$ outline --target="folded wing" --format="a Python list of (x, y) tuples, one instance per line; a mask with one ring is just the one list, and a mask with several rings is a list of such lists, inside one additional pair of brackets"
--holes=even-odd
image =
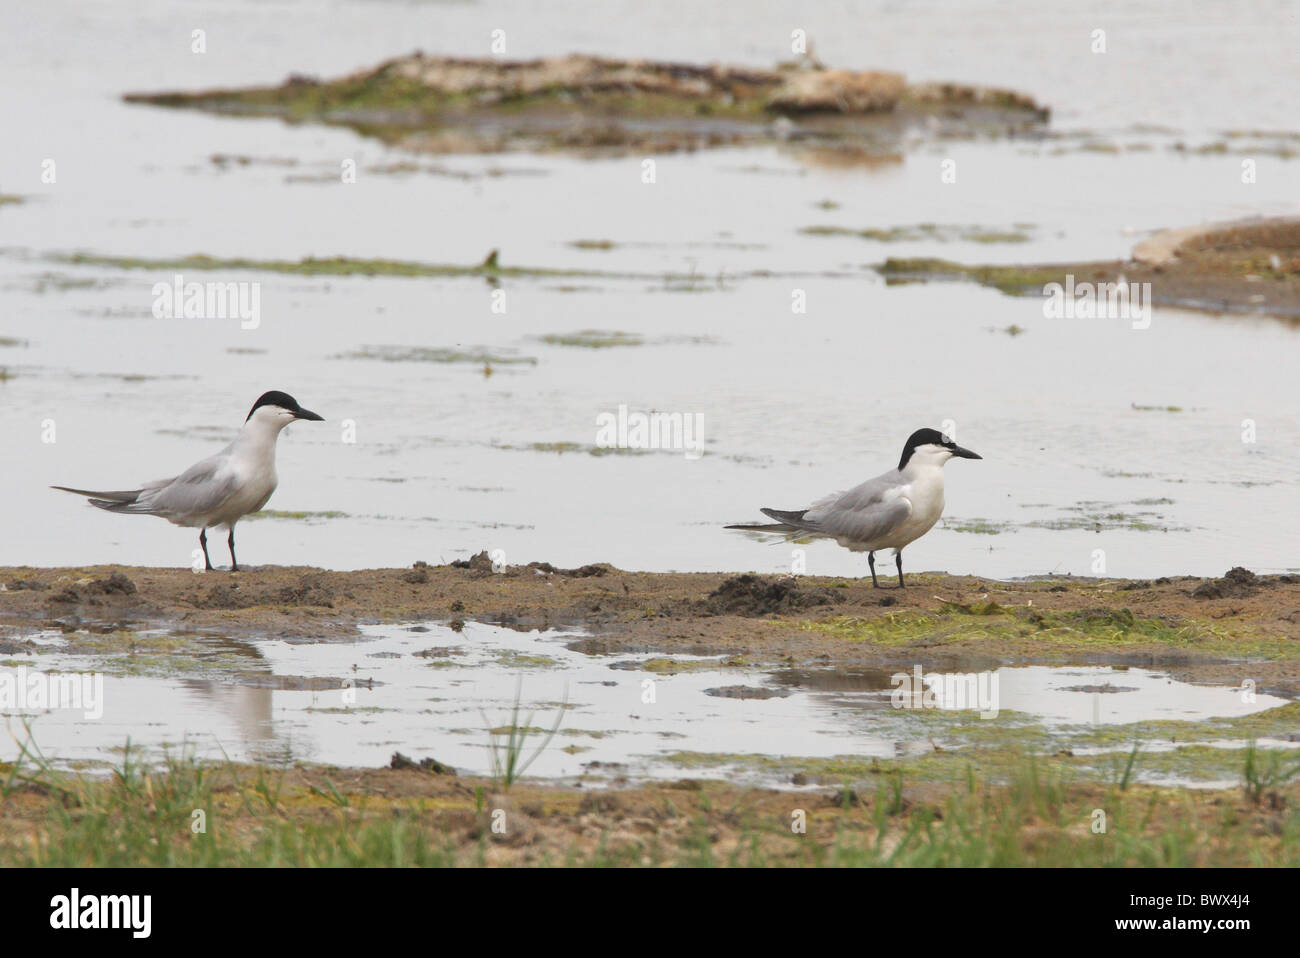
[(226, 467), (227, 461), (224, 456), (214, 456), (197, 463), (172, 480), (146, 486), (134, 507), (128, 510), (174, 518), (188, 517), (199, 518), (218, 512), (236, 489), (236, 475)]
[(808, 509), (797, 513), (778, 513), (774, 510), (763, 510), (766, 514), (804, 530), (852, 543), (870, 543), (888, 535), (911, 514), (911, 502), (897, 494), (903, 478), (893, 471), (871, 479), (849, 490), (824, 497)]
[(235, 475), (223, 467), (226, 461), (224, 456), (219, 455), (200, 461), (175, 478), (150, 482), (135, 490), (99, 491), (57, 486), (53, 488), (85, 496), (92, 505), (110, 512), (163, 516), (170, 519), (199, 519), (217, 512), (235, 490), (236, 484)]

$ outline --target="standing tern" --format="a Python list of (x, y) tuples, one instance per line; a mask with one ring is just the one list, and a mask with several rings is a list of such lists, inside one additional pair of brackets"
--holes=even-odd
[(874, 587), (879, 588), (874, 565), (874, 551), (890, 548), (894, 549), (900, 589), (904, 587), (901, 557), (903, 548), (929, 531), (941, 516), (944, 506), (944, 465), (952, 458), (982, 459), (978, 454), (959, 446), (938, 430), (921, 428), (909, 437), (896, 467), (849, 490), (824, 497), (805, 510), (787, 511), (765, 508), (759, 511), (778, 521), (772, 524), (730, 525), (725, 528), (785, 534), (786, 539), (809, 537), (832, 538), (853, 552), (867, 552)]
[(94, 491), (58, 486), (50, 487), (89, 497), (90, 504), (111, 512), (160, 516), (179, 526), (199, 528), (206, 570), (213, 570), (207, 548), (206, 528), (226, 525), (233, 573), (239, 571), (235, 553), (234, 526), (239, 519), (263, 508), (277, 487), (275, 455), (277, 437), (283, 428), (295, 420), (323, 421), (323, 417), (301, 407), (293, 397), (282, 391), (270, 391), (257, 398), (239, 434), (224, 450), (199, 462), (174, 478), (146, 483), (139, 489), (124, 491)]

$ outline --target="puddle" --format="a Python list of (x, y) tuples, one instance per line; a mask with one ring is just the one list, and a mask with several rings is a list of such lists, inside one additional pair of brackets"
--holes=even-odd
[[(519, 725), (535, 729), (524, 750), (530, 754), (563, 709), (558, 731), (527, 774), (566, 781), (706, 777), (788, 786), (800, 762), (838, 757), (867, 762), (990, 747), (1049, 755), (1126, 755), (1136, 740), (1150, 753), (1190, 744), (1240, 747), (1248, 737), (1232, 721), (1287, 704), (1286, 699), (1258, 693), (1250, 702), (1240, 688), (1192, 685), (1156, 671), (1098, 666), (1001, 668), (978, 677), (980, 692), (995, 698), (962, 700), (958, 676), (931, 674), (937, 707), (895, 708), (897, 669), (759, 669), (715, 656), (611, 653), (579, 631), (522, 632), (478, 623), (442, 624), (363, 626), (363, 637), (341, 643), (182, 637), (198, 655), (170, 655), (161, 663), (147, 641), (134, 653), (67, 651), (85, 646), (53, 632), (36, 637), (43, 651), (3, 660), (0, 688), (15, 687), (33, 674), (103, 671), (102, 717), (93, 718), (83, 709), (4, 708), (11, 736), (0, 742), (0, 760), (13, 760), (26, 715), (40, 750), (64, 764), (94, 766), (117, 761), (127, 740), (149, 761), (184, 742), (201, 758), (368, 767), (386, 766), (396, 750), (418, 760), (430, 756), (465, 773), (490, 774), (490, 730), (509, 726), (517, 689), (521, 700)], [(1234, 784), (1222, 775), (1185, 776), (1165, 763), (1138, 778), (1203, 784)], [(1293, 748), (1295, 743), (1261, 725), (1260, 743)], [(920, 683), (902, 701), (923, 705)], [(996, 718), (981, 719), (978, 710), (996, 707)]]

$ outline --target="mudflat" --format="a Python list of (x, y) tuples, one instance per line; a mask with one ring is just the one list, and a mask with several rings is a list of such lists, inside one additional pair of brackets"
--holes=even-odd
[(355, 635), (359, 623), (472, 620), (518, 628), (585, 627), (599, 650), (742, 655), (756, 664), (893, 665), (978, 669), (1004, 664), (1084, 662), (1160, 667), (1191, 681), (1235, 682), (1246, 673), (1263, 688), (1292, 695), (1300, 691), (1300, 575), (1261, 575), (1237, 567), (1221, 578), (1169, 577), (1142, 581), (1070, 578), (1005, 581), (931, 573), (912, 574), (907, 588), (873, 588), (870, 580), (698, 573), (631, 573), (599, 562), (568, 570), (537, 562), (495, 570), (485, 553), (465, 563), (333, 572), (305, 567), (259, 567), (238, 573), (110, 566), (52, 569), (0, 568), (0, 642), (11, 647), (34, 629), (130, 629), (182, 627), (248, 637), (332, 638)]

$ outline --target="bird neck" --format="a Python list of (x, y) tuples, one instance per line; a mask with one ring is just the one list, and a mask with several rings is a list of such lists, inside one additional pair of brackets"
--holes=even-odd
[(245, 425), (236, 439), (234, 445), (235, 449), (244, 454), (261, 458), (274, 458), (276, 442), (283, 426), (265, 421), (254, 415)]
[(919, 461), (914, 458), (901, 471), (902, 476), (909, 482), (923, 481), (927, 483), (936, 483), (942, 487), (944, 479), (944, 471), (942, 463)]

